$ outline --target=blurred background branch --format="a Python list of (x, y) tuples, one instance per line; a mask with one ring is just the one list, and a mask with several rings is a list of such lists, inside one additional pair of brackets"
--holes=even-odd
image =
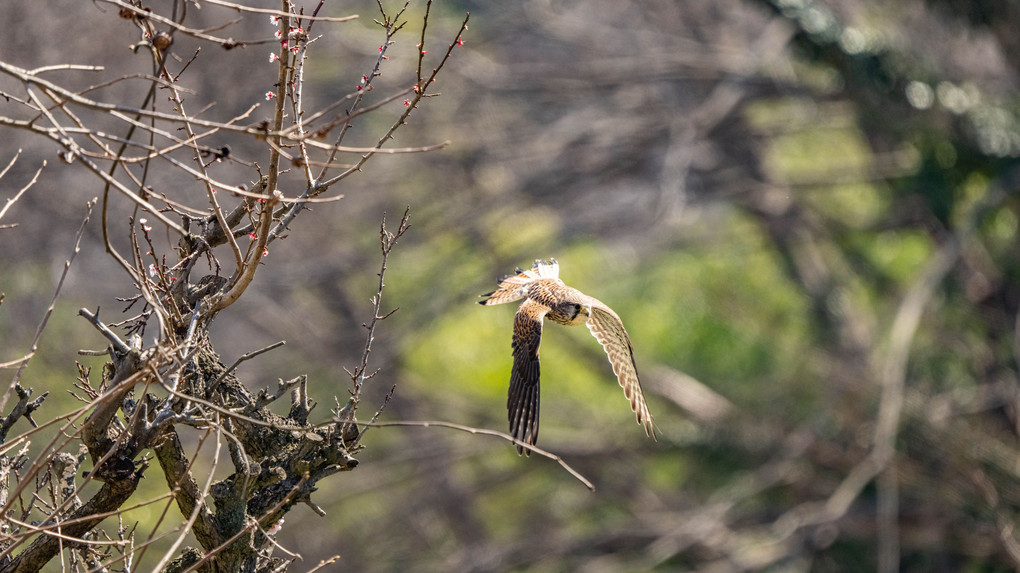
[[(544, 337), (544, 363), (542, 445), (597, 488), (591, 495), (547, 458), (518, 459), (510, 444), (458, 432), (382, 427), (367, 434), (357, 470), (318, 483), (313, 505), (298, 505), (273, 538), (311, 565), (339, 553), (344, 568), (366, 571), (924, 570), (1007, 570), (1018, 566), (1020, 243), (1017, 3), (988, 0), (723, 0), (594, 2), (410, 2), (403, 13), (409, 26), (390, 39), (376, 3), (303, 8), (318, 17), (358, 19), (305, 26), (294, 38), (307, 60), (280, 46), (267, 20), (279, 7), (242, 20), (229, 2), (183, 3), (142, 38), (135, 10), (120, 19), (80, 6), (90, 31), (70, 34), (52, 5), (13, 4), (4, 63), (22, 70), (0, 77), (1, 158), (19, 157), (0, 180), (0, 200), (34, 184), (4, 211), (0, 236), (0, 345), (10, 362), (29, 345), (96, 184), (83, 182), (81, 165), (109, 152), (121, 159), (101, 225), (90, 226), (23, 385), (52, 392), (40, 408), (57, 410), (75, 350), (98, 335), (73, 312), (101, 304), (107, 321), (124, 320), (123, 339), (169, 340), (163, 373), (179, 372), (202, 340), (187, 333), (196, 306), (234, 272), (224, 224), (257, 273), (240, 298), (207, 329), (225, 363), (284, 338), (287, 347), (242, 363), (221, 383), (237, 401), (305, 373), (308, 396), (335, 394), (342, 367), (363, 363), (366, 306), (379, 287), (379, 217), (411, 207), (416, 222), (386, 261), (386, 306), (401, 308), (372, 336), (372, 364), (381, 368), (358, 400), (386, 407), (377, 421), (427, 420), (503, 432), (510, 357), (508, 314), (479, 312), (474, 303), (495, 279), (538, 258), (557, 257), (564, 281), (610, 304), (626, 323), (660, 437), (653, 443), (635, 430), (600, 350), (582, 333), (560, 328)], [(149, 50), (159, 31), (173, 36), (165, 77), (123, 46)], [(153, 93), (120, 111), (130, 122), (83, 103), (118, 101), (142, 85)], [(268, 487), (267, 477), (241, 471), (254, 454), (233, 446), (231, 471)], [(277, 78), (283, 55), (303, 83), (299, 97), (282, 103), (296, 74)], [(69, 138), (83, 152), (34, 172)], [(340, 203), (299, 202), (325, 180)], [(268, 141), (280, 154), (277, 185), (266, 187)], [(99, 246), (102, 232), (119, 253), (138, 252), (117, 263)], [(255, 432), (255, 424), (218, 420), (222, 432)], [(152, 284), (134, 304), (123, 293), (148, 276)], [(263, 244), (246, 240), (268, 217), (274, 221)], [(187, 119), (166, 99), (171, 83), (188, 109)], [(183, 445), (193, 449), (199, 429), (181, 422)], [(425, 83), (450, 46), (456, 46), (437, 81)], [(202, 266), (206, 269), (183, 286), (168, 279)], [(435, 38), (418, 46), (425, 10)], [(114, 83), (78, 65), (122, 72)], [(177, 307), (147, 317), (167, 294)], [(202, 68), (211, 51), (230, 64)], [(233, 220), (243, 195), (252, 214)], [(148, 255), (149, 241), (177, 258)], [(140, 132), (120, 151), (128, 123)], [(208, 203), (214, 189), (223, 218)], [(404, 7), (381, 2), (391, 17)], [(97, 128), (87, 138), (77, 122)]]

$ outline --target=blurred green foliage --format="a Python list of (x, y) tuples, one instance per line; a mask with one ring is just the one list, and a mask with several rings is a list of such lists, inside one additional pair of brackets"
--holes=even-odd
[[(419, 156), (378, 158), (343, 203), (319, 206), (268, 259), (247, 323), (223, 326), (224, 362), (251, 349), (254, 337), (289, 338), (288, 346), (246, 370), (253, 388), (270, 386), (276, 376), (310, 373), (323, 420), (334, 393), (345, 399), (342, 367), (356, 363), (378, 277), (378, 219), (385, 210), (389, 224), (410, 204), (413, 226), (390, 258), (383, 307), (401, 309), (380, 325), (371, 365), (381, 368), (358, 418), (365, 422), (394, 383), (398, 387), (379, 420), (436, 420), (505, 431), (513, 304), (488, 308), (474, 304), (500, 277), (539, 258), (557, 257), (565, 282), (613, 307), (627, 326), (660, 435), (649, 441), (637, 426), (601, 348), (585, 329), (547, 324), (542, 343), (542, 445), (596, 484), (592, 495), (550, 459), (518, 456), (506, 441), (439, 428), (372, 428), (359, 466), (313, 497), (329, 514), (325, 521), (299, 507), (280, 537), (308, 557), (340, 551), (346, 568), (369, 571), (874, 570), (893, 538), (903, 571), (995, 571), (1020, 564), (1012, 532), (1020, 507), (1016, 486), (1018, 249), (1016, 58), (1001, 30), (958, 20), (967, 3), (919, 2), (906, 7), (862, 0), (843, 4), (807, 1), (598, 3), (594, 6), (441, 4), (430, 25), (449, 30), (469, 8), (473, 27), (437, 98), (410, 117), (419, 131), (402, 136), (398, 146), (454, 140), (449, 149)], [(897, 317), (936, 256), (957, 241), (961, 254), (925, 302), (907, 350), (891, 481), (871, 475), (855, 491), (847, 484), (871, 463)], [(63, 303), (29, 372), (34, 386), (54, 389), (49, 407), (65, 412), (70, 349), (98, 339)], [(47, 267), (8, 260), (18, 270), (0, 278), (9, 300), (0, 310), (0, 347), (13, 348), (30, 333), (25, 317), (12, 318), (12, 301), (40, 315), (31, 293), (49, 284)], [(358, 82), (360, 61), (319, 67), (308, 83), (334, 97)], [(701, 385), (732, 409), (712, 420), (672, 393)], [(378, 45), (368, 13), (340, 42), (370, 61)], [(414, 61), (397, 57), (380, 86), (399, 88)], [(892, 481), (899, 503), (883, 523), (880, 489)], [(373, 134), (388, 118), (358, 122), (353, 138)], [(160, 477), (153, 475), (139, 497), (157, 496)], [(131, 514), (146, 523), (156, 515), (154, 505)], [(415, 31), (400, 40), (405, 57), (416, 41)]]

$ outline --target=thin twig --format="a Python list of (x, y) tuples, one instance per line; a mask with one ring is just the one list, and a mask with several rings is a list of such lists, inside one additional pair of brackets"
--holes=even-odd
[(467, 13), (455, 38), (450, 44), (446, 53), (427, 80), (421, 80), (416, 84), (417, 92), (414, 98), (408, 102), (405, 110), (376, 143), (372, 152), (364, 154), (358, 162), (347, 170), (329, 179), (318, 182), (316, 191), (313, 195), (324, 192), (330, 186), (360, 170), (367, 161), (386, 143), (401, 126), (406, 125), (406, 121), (422, 98), (426, 97), (427, 91), (441, 70), (445, 66), (455, 47), (460, 45), (461, 35), (467, 30), (467, 26), (471, 13)]
[[(202, 0), (207, 4), (217, 5), (233, 9), (239, 12), (245, 12), (270, 15), (284, 16), (290, 13), (273, 9), (252, 7), (225, 1), (226, 0)], [(345, 22), (360, 18), (356, 13), (355, 15), (340, 17), (314, 16), (302, 16), (303, 19), (312, 21), (335, 22)]]
[(591, 491), (595, 490), (595, 485), (568, 464), (559, 456), (530, 444), (523, 442), (504, 432), (489, 429), (477, 428), (448, 422), (436, 421), (395, 421), (391, 422), (375, 422), (370, 425), (377, 427), (440, 427), (453, 429), (479, 435), (494, 436), (511, 442), (530, 451), (555, 461), (569, 473)]
[(9, 386), (0, 399), (0, 412), (4, 409), (11, 393), (19, 383), (24, 370), (36, 351), (42, 334), (52, 313), (71, 265), (80, 250), (80, 242), (97, 200), (94, 198), (86, 204), (87, 213), (76, 235), (72, 252), (69, 258), (65, 261), (63, 270), (61, 274), (49, 305), (36, 331), (28, 353), (22, 361)]
[(319, 570), (326, 566), (334, 563), (341, 558), (338, 554), (326, 560), (322, 561), (316, 566), (308, 571), (307, 573), (314, 573)]
[[(44, 160), (29, 182), (24, 186), (11, 198), (7, 200), (0, 212), (0, 219), (2, 219), (11, 206), (19, 200), (24, 193), (36, 183), (41, 172), (46, 166), (47, 162)], [(14, 164), (20, 155), (22, 149), (19, 149), (6, 168), (0, 174), (1, 180), (8, 171)]]
[(407, 207), (395, 233), (387, 232), (384, 215), (380, 228), (380, 242), (382, 257), (376, 294), (372, 298), (372, 318), (368, 323), (363, 325), (367, 330), (366, 338), (360, 364), (351, 374), (354, 385), (353, 396), (356, 402), (359, 400), (362, 386), (373, 374), (368, 374), (368, 363), (376, 327), (379, 321), (384, 320), (393, 314), (397, 309), (392, 310), (384, 315), (380, 315), (383, 291), (385, 286), (384, 282), (388, 256), (399, 239), (410, 227), (409, 218), (410, 211)]
[(212, 382), (208, 385), (207, 392), (212, 392), (222, 381), (226, 377), (232, 373), (241, 363), (254, 358), (264, 353), (272, 350), (286, 344), (286, 340), (281, 340), (260, 349), (246, 353), (237, 359), (231, 366), (226, 369)]

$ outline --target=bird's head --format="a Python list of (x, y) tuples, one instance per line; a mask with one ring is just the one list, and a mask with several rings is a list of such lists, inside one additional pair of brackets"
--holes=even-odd
[(591, 313), (591, 305), (578, 302), (563, 302), (560, 311), (563, 316), (569, 317), (569, 320), (566, 324), (571, 326), (585, 324)]

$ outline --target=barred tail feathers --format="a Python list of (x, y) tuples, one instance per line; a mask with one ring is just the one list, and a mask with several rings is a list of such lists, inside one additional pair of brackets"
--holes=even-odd
[(527, 290), (530, 283), (536, 279), (547, 278), (558, 278), (558, 263), (554, 258), (549, 261), (536, 260), (531, 270), (516, 269), (516, 274), (507, 276), (500, 280), (497, 290), (481, 295), (485, 299), (478, 302), (482, 305), (491, 305), (502, 304), (516, 301), (527, 296)]

